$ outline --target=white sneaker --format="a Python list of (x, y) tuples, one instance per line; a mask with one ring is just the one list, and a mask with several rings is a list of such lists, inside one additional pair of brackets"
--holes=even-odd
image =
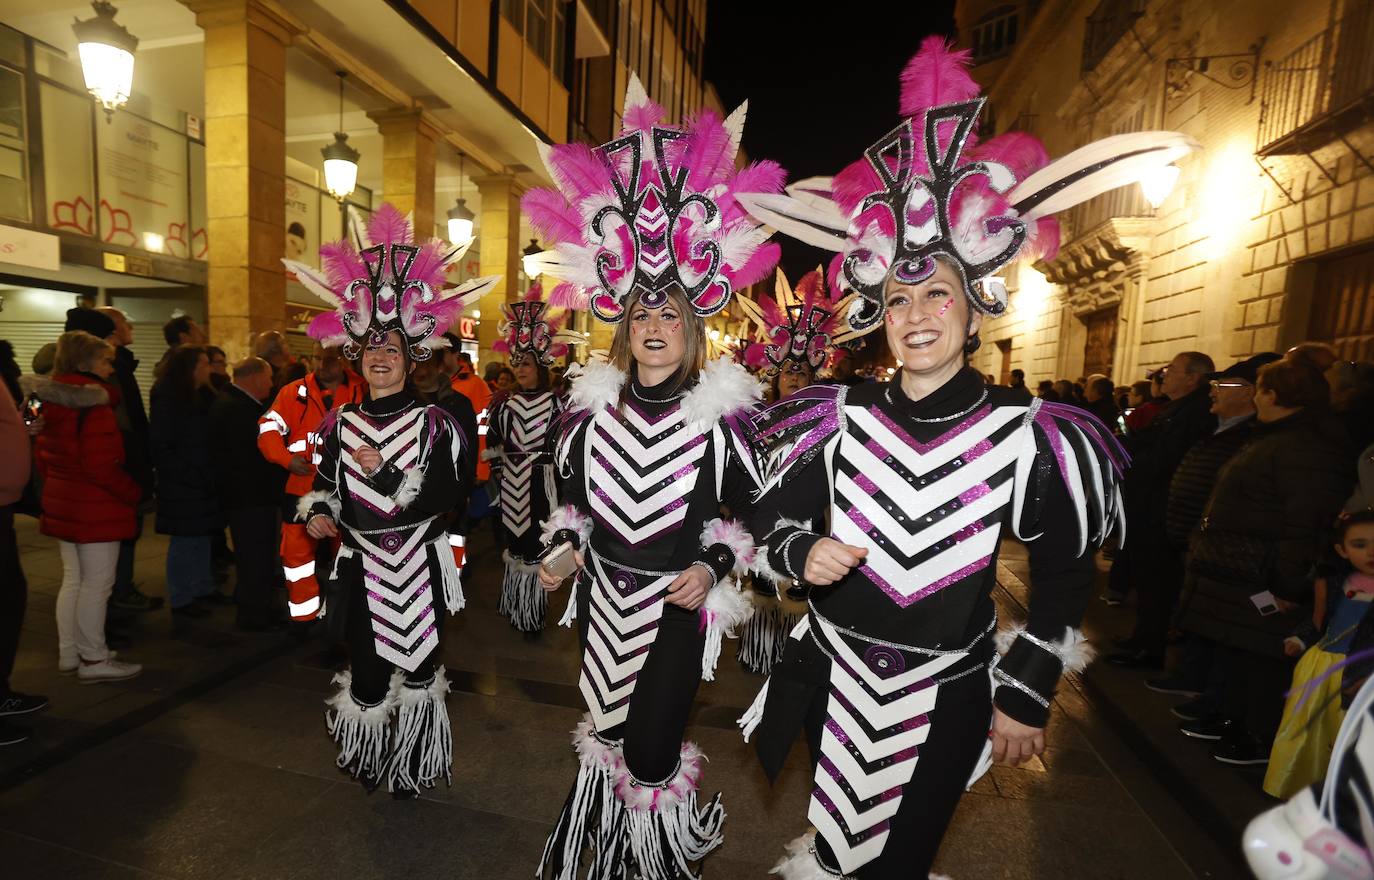
[[(81, 664), (79, 658), (70, 660), (59, 660), (58, 669), (59, 674), (68, 676), (76, 674)], [(118, 651), (109, 649), (107, 659), (112, 660), (118, 656)]]
[(77, 671), (78, 680), (82, 683), (97, 683), (107, 681), (116, 681), (130, 679), (139, 675), (142, 671), (142, 665), (119, 661), (112, 658), (96, 663), (83, 663)]

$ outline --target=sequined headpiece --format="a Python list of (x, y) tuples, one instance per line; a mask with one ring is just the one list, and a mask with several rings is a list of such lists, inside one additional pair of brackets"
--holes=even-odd
[(632, 77), (626, 97), (622, 136), (595, 149), (576, 143), (544, 149), (545, 164), (559, 189), (535, 189), (526, 194), (521, 205), (537, 231), (557, 245), (537, 257), (538, 271), (562, 280), (549, 295), (553, 305), (590, 309), (595, 318), (612, 324), (621, 321), (627, 300), (636, 293), (649, 308), (663, 305), (671, 288), (681, 288), (695, 313), (703, 317), (722, 311), (736, 290), (762, 279), (778, 261), (779, 249), (766, 241), (772, 233), (750, 218), (736, 199), (741, 192), (780, 193), (785, 173), (773, 162), (759, 162), (738, 171), (735, 166), (745, 115), (743, 106), (723, 121), (712, 111), (705, 109), (681, 128), (662, 125), (664, 110), (649, 100), (638, 80)]
[(501, 281), (501, 275), (474, 279), (446, 290), (445, 269), (464, 255), (471, 241), (456, 247), (436, 239), (420, 244), (413, 240), (410, 222), (390, 203), (382, 205), (367, 221), (364, 240), (354, 244), (345, 240), (320, 247), (322, 271), (288, 259), (282, 262), (309, 291), (336, 308), (334, 312), (317, 316), (306, 331), (326, 346), (342, 346), (345, 357), (356, 359), (367, 345), (380, 345), (390, 331), (400, 332), (414, 361), (428, 360), (432, 349), (448, 345), (442, 335), (468, 306)]
[(1000, 315), (1007, 308), (1007, 292), (995, 273), (1014, 259), (1053, 259), (1059, 244), (1058, 223), (1051, 215), (1118, 186), (1135, 183), (1149, 170), (1171, 163), (1198, 146), (1190, 137), (1174, 132), (1142, 132), (1108, 138), (1086, 146), (1051, 164), (1039, 140), (1022, 132), (1008, 132), (981, 143), (974, 128), (984, 101), (968, 72), (969, 52), (951, 50), (940, 37), (929, 37), (902, 75), (901, 110), (904, 120), (834, 178), (815, 178), (790, 185), (787, 195), (741, 195), (752, 216), (796, 238), (837, 253), (829, 268), (830, 281), (844, 294), (855, 294), (846, 316), (853, 336), (876, 328), (884, 315), (886, 283), (918, 284), (932, 276), (938, 257), (957, 271), (972, 308), (989, 315)]
[(492, 344), (493, 351), (506, 353), (511, 366), (515, 366), (532, 357), (539, 364), (546, 367), (567, 353), (569, 342), (577, 341), (580, 337), (561, 330), (562, 318), (548, 318), (549, 306), (542, 299), (542, 288), (536, 283), (531, 286), (522, 300), (502, 305), (504, 319), (497, 329), (502, 337)]
[(837, 334), (844, 328), (844, 303), (827, 295), (823, 269), (819, 268), (803, 276), (794, 290), (782, 272), (778, 271), (774, 298), (761, 297), (757, 303), (744, 297), (738, 298), (737, 303), (745, 313), (759, 328), (759, 340), (748, 346), (744, 356), (750, 368), (769, 376), (789, 368), (807, 367), (813, 374), (827, 364)]

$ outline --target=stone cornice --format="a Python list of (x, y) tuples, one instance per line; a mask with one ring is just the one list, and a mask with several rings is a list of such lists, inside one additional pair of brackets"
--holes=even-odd
[(1034, 266), (1053, 283), (1078, 288), (1104, 283), (1113, 284), (1122, 274), (1140, 270), (1147, 256), (1152, 218), (1112, 218), (1078, 236), (1062, 247), (1053, 261), (1038, 261)]

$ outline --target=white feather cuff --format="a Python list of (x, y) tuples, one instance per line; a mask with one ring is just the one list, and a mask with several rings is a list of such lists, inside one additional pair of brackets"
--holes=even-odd
[(309, 492), (299, 498), (296, 509), (296, 521), (306, 522), (314, 506), (321, 503), (326, 504), (330, 509), (333, 519), (338, 520), (341, 513), (341, 501), (332, 493), (318, 490)]
[(574, 531), (578, 536), (581, 544), (585, 546), (592, 530), (593, 521), (590, 516), (586, 515), (570, 504), (565, 504), (553, 510), (548, 519), (541, 523), (541, 544), (548, 545), (558, 531), (565, 529)]
[(706, 523), (700, 537), (702, 547), (706, 550), (716, 544), (723, 544), (729, 548), (734, 556), (733, 573), (737, 576), (743, 575), (755, 566), (756, 550), (752, 537), (746, 528), (739, 521), (714, 518)]
[(407, 471), (394, 500), (403, 509), (408, 507), (420, 493), (424, 476), (424, 471), (417, 467)]
[(998, 654), (1006, 654), (1016, 639), (1023, 638), (1040, 648), (1053, 654), (1060, 659), (1064, 672), (1081, 672), (1094, 659), (1096, 652), (1080, 630), (1066, 626), (1064, 636), (1058, 641), (1043, 640), (1030, 635), (1022, 624), (1015, 624), (1010, 627), (999, 630), (995, 640)]

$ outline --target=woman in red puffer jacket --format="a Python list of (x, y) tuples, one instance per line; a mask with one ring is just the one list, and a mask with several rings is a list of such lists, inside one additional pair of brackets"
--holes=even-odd
[(132, 538), (136, 531), (136, 507), (143, 493), (139, 485), (124, 469), (124, 447), (114, 408), (118, 401), (118, 387), (110, 383), (114, 350), (110, 344), (84, 331), (71, 331), (60, 336), (53, 378), (30, 380), (29, 386), (42, 402), (43, 429), (37, 440), (36, 463), (43, 477), (41, 533), (59, 539), (64, 575), (56, 606), (59, 646), (59, 672), (76, 674), (83, 683), (131, 678), (141, 672), (141, 666), (116, 660), (104, 641), (106, 607), (114, 582), (120, 541)]

